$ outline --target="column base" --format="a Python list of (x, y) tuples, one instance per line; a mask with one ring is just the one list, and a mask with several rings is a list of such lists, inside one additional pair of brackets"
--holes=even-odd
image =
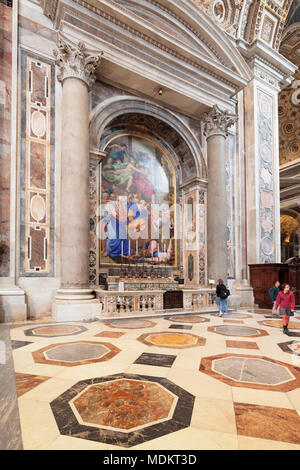
[(26, 321), (27, 317), (27, 307), (25, 299), (25, 292), (21, 289), (15, 286), (13, 287), (0, 287), (0, 323), (13, 322), (21, 322)]
[(102, 306), (98, 299), (93, 299), (91, 300), (55, 300), (52, 307), (52, 311), (56, 322), (81, 321), (92, 321), (97, 319), (97, 316), (100, 316), (102, 311)]
[(252, 307), (252, 309), (255, 305), (254, 301), (253, 288), (249, 285), (245, 285), (243, 286), (235, 287), (235, 292), (240, 298), (240, 307)]

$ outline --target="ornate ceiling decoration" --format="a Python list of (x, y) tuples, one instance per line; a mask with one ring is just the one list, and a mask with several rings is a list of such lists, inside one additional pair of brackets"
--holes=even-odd
[[(279, 94), (279, 113), (280, 157), (280, 165), (285, 164), (300, 158), (300, 71), (298, 70), (294, 76), (293, 82)], [(300, 68), (300, 23), (294, 23), (287, 27), (283, 34), (282, 41), (279, 52)]]
[(195, 0), (190, 0), (194, 3), (203, 11), (207, 14), (224, 30), (235, 38), (244, 40), (251, 45), (255, 40), (259, 39), (265, 42), (278, 51), (283, 30), (292, 4), (292, 0)]

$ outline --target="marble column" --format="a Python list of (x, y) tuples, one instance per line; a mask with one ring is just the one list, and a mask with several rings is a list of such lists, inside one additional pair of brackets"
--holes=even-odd
[(204, 126), (204, 132), (207, 139), (207, 155), (208, 177), (207, 208), (207, 247), (208, 269), (208, 279), (216, 282), (220, 278), (226, 281), (227, 275), (227, 237), (226, 233), (227, 221), (227, 205), (225, 161), (225, 141), (227, 134), (228, 128), (234, 124), (237, 118), (233, 115), (221, 110), (218, 106), (214, 106), (203, 118)]
[(61, 181), (61, 288), (56, 294), (54, 306), (55, 317), (57, 321), (92, 319), (99, 311), (99, 302), (95, 299), (89, 286), (89, 269), (88, 265), (89, 255), (89, 137), (88, 118), (89, 114), (88, 97), (89, 87), (95, 79), (94, 74), (102, 56), (94, 56), (88, 54), (83, 43), (73, 46), (60, 39), (54, 52), (58, 69), (58, 79), (62, 84), (62, 148)]

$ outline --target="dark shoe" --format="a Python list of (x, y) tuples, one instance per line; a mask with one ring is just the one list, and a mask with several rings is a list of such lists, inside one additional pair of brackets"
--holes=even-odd
[(288, 333), (288, 329), (287, 326), (283, 326), (283, 333), (288, 335), (289, 331)]

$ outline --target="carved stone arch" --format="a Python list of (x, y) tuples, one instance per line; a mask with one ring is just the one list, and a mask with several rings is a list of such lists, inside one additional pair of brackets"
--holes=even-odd
[[(125, 95), (106, 99), (95, 107), (90, 114), (90, 148), (96, 150), (102, 150), (101, 143), (104, 132), (118, 117), (125, 115), (139, 114), (143, 117), (144, 116), (152, 117), (168, 130), (165, 134), (164, 139), (173, 149), (179, 158), (181, 166), (190, 166), (192, 169), (191, 174), (193, 179), (197, 178), (206, 181), (207, 175), (206, 165), (202, 153), (199, 140), (184, 120), (171, 111), (145, 99)], [(188, 175), (182, 179), (184, 183), (189, 180)], [(184, 152), (185, 158), (180, 157)], [(177, 144), (173, 144), (176, 140)], [(181, 147), (181, 151), (177, 150)]]

